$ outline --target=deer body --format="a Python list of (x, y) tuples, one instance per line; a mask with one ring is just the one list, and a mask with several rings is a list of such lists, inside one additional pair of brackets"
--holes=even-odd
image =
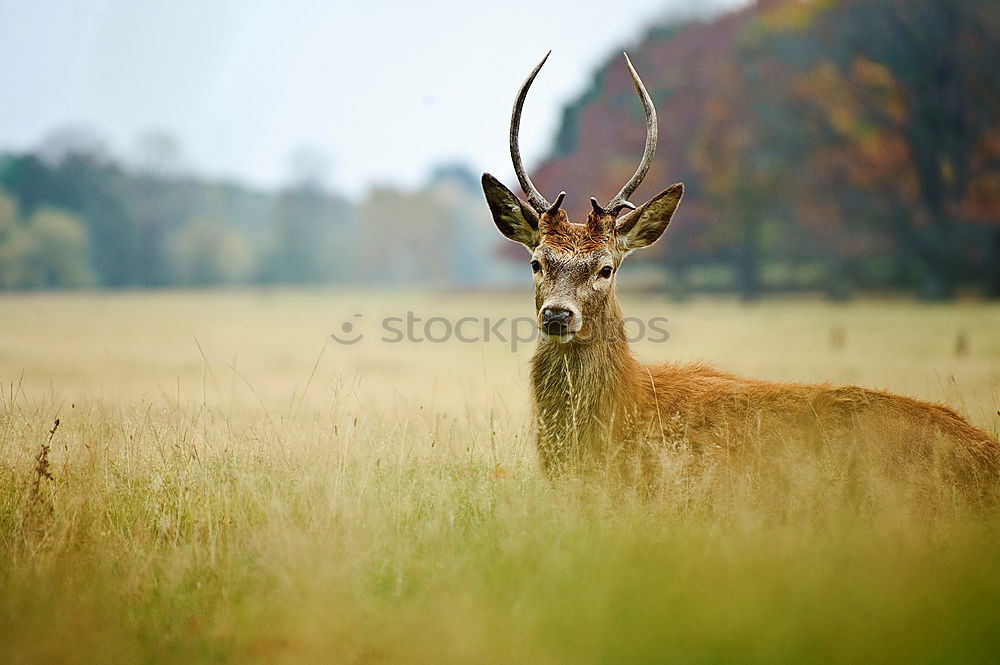
[(655, 467), (657, 457), (680, 445), (699, 452), (740, 459), (766, 446), (787, 445), (820, 449), (829, 444), (872, 444), (889, 466), (905, 458), (933, 455), (943, 450), (980, 468), (1000, 469), (1000, 444), (946, 407), (888, 393), (855, 387), (777, 383), (735, 376), (706, 365), (642, 365), (635, 360), (625, 339), (623, 319), (614, 288), (618, 268), (629, 253), (661, 238), (683, 196), (683, 185), (675, 184), (637, 208), (627, 200), (648, 170), (656, 144), (656, 117), (648, 94), (626, 55), (628, 68), (646, 113), (647, 141), (639, 169), (606, 207), (591, 199), (593, 209), (583, 223), (571, 223), (561, 206), (565, 192), (550, 204), (533, 186), (521, 162), (516, 138), (525, 94), (545, 61), (538, 64), (518, 93), (511, 122), (511, 152), (515, 170), (528, 201), (523, 201), (488, 173), (483, 176), (483, 189), (496, 225), (504, 236), (529, 248), (534, 276), (536, 315), (543, 334), (532, 361), (531, 378), (540, 462), (547, 473), (637, 464), (644, 474)]
[(762, 446), (773, 449), (788, 446), (818, 450), (827, 445), (878, 446), (887, 465), (930, 454), (935, 446), (954, 447), (967, 464), (994, 469), (1000, 462), (1000, 449), (990, 436), (974, 427), (949, 408), (903, 396), (858, 387), (769, 382), (737, 376), (705, 364), (640, 365), (623, 339), (608, 343), (562, 343), (543, 338), (531, 361), (531, 383), (539, 459), (544, 471), (552, 476), (581, 469), (633, 467), (647, 473), (656, 466), (656, 458), (681, 445), (699, 454), (742, 460), (759, 453)]

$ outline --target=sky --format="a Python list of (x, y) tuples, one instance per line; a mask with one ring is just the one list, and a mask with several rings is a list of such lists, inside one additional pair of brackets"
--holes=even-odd
[(269, 0), (0, 0), (0, 151), (33, 148), (60, 127), (88, 127), (103, 137), (112, 153), (126, 159), (137, 153), (140, 136), (162, 131), (178, 139), (183, 169), (208, 177), (234, 179), (270, 189), (292, 178), (293, 155), (306, 149), (325, 158), (325, 185), (354, 197), (373, 185), (419, 186), (436, 164), (460, 162), (511, 181), (507, 137), (511, 105), (521, 82), (549, 48), (554, 51), (529, 93), (521, 126), (522, 154), (529, 168), (545, 156), (555, 134), (561, 108), (585, 89), (596, 66), (638, 41), (648, 25), (672, 17), (714, 13), (746, 4), (748, 0), (700, 0), (694, 10), (690, 0), (617, 0), (613, 2), (426, 0), (420, 2)]

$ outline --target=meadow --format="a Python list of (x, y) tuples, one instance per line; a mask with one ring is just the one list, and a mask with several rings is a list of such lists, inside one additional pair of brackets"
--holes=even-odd
[[(532, 345), (503, 341), (383, 342), (380, 322), (385, 316), (508, 317), (530, 315), (530, 294), (502, 295), (281, 290), (277, 291), (5, 295), (0, 302), (0, 663), (805, 663), (995, 663), (1000, 652), (1000, 515), (995, 509), (967, 506), (948, 487), (906, 482), (871, 474), (858, 459), (767, 459), (739, 470), (704, 468), (681, 449), (654, 497), (611, 483), (545, 480), (534, 458), (526, 375)], [(651, 295), (626, 294), (622, 305), (629, 316), (666, 316), (669, 340), (637, 342), (636, 353), (646, 361), (705, 360), (732, 371), (777, 380), (849, 382), (947, 403), (996, 437), (1000, 419), (1000, 305), (970, 302), (939, 306), (881, 300), (841, 304), (782, 299), (753, 305), (707, 300), (673, 303)], [(352, 345), (334, 342), (347, 321), (364, 337)]]

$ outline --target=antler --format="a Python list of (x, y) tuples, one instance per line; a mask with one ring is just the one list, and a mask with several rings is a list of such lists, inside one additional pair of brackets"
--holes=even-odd
[(624, 52), (626, 63), (636, 89), (644, 108), (646, 119), (646, 138), (643, 156), (637, 169), (634, 174), (621, 190), (605, 207), (605, 211), (612, 215), (616, 215), (622, 207), (636, 208), (626, 200), (641, 183), (649, 169), (654, 155), (657, 139), (657, 123), (655, 110), (651, 99), (627, 54)]
[(566, 195), (566, 191), (561, 191), (557, 198), (550, 206), (547, 210), (548, 214), (553, 215), (559, 210)]
[[(646, 138), (643, 156), (637, 169), (631, 178), (620, 191), (604, 208), (605, 212), (614, 216), (623, 208), (636, 209), (627, 200), (643, 180), (651, 165), (657, 141), (657, 123), (655, 110), (650, 97), (626, 53), (625, 58), (628, 69), (644, 108), (646, 119)], [(542, 67), (551, 53), (551, 49), (536, 66), (520, 88), (513, 109), (510, 130), (510, 150), (514, 169), (521, 187), (533, 208), (539, 213), (558, 208), (562, 200), (562, 194), (553, 207), (537, 190), (528, 176), (520, 156), (518, 136), (522, 109), (528, 90)], [(592, 200), (596, 210), (597, 206), (596, 200)]]
[(551, 49), (534, 69), (522, 85), (517, 95), (513, 109), (510, 128), (510, 150), (514, 168), (521, 187), (531, 204), (537, 212), (542, 212), (547, 210), (552, 206), (536, 189), (528, 176), (521, 159), (519, 150), (518, 137), (521, 114), (526, 95), (533, 81), (551, 53)]

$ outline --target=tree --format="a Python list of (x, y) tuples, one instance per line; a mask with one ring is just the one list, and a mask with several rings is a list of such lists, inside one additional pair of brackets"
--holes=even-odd
[(884, 227), (893, 237), (902, 255), (918, 262), (925, 296), (936, 298), (950, 297), (960, 282), (979, 281), (994, 295), (1000, 295), (1000, 277), (995, 266), (1000, 257), (1000, 202), (996, 187), (1000, 145), (1000, 104), (996, 63), (1000, 58), (1000, 29), (984, 0), (843, 0), (811, 10), (805, 30), (778, 31), (777, 48), (807, 53), (800, 61), (799, 95), (786, 98), (801, 105), (802, 117), (816, 126), (813, 156), (828, 155), (825, 165), (813, 158), (813, 166), (838, 168), (841, 198), (862, 198), (867, 205), (861, 221)]
[(175, 176), (179, 173), (182, 157), (182, 151), (180, 141), (170, 133), (163, 131), (148, 131), (139, 136), (136, 142), (134, 153), (134, 162), (139, 173), (161, 178)]
[(10, 233), (12, 233), (18, 218), (18, 211), (16, 202), (0, 189), (0, 242), (3, 242)]
[[(706, 21), (657, 27), (628, 49), (657, 105), (661, 129), (656, 161), (633, 199), (643, 201), (671, 182), (685, 182), (685, 199), (663, 243), (647, 256), (684, 269), (725, 264), (745, 298), (774, 285), (767, 277), (769, 267), (808, 265), (814, 285), (841, 296), (854, 285), (920, 284), (926, 296), (949, 297), (959, 285), (975, 285), (1000, 296), (1000, 98), (1000, 20), (987, 0), (838, 0), (832, 1), (760, 0), (753, 6)], [(573, 188), (566, 205), (572, 217), (585, 216), (588, 195), (607, 198), (630, 176), (643, 142), (641, 110), (618, 54), (597, 70), (590, 88), (566, 108), (552, 154), (532, 175), (542, 192)]]
[(369, 191), (359, 210), (360, 271), (365, 277), (374, 281), (406, 282), (415, 281), (447, 281), (452, 258), (446, 250), (450, 222), (449, 211), (441, 197), (428, 192), (407, 192), (380, 186)]
[(173, 281), (179, 284), (195, 286), (228, 285), (240, 283), (248, 279), (253, 258), (244, 238), (223, 221), (203, 218), (194, 218), (187, 221), (174, 237), (171, 244), (171, 253), (173, 269)]
[[(681, 275), (698, 265), (723, 264), (730, 270), (732, 283), (746, 300), (758, 297), (763, 288), (761, 266), (771, 248), (766, 246), (767, 239), (786, 237), (790, 234), (764, 233), (765, 227), (788, 222), (770, 195), (775, 186), (771, 159), (761, 148), (759, 119), (750, 103), (751, 88), (757, 83), (747, 75), (757, 62), (744, 63), (743, 40), (759, 11), (754, 7), (707, 20), (653, 27), (638, 44), (628, 49), (657, 107), (660, 130), (656, 159), (642, 185), (633, 196), (634, 203), (644, 201), (674, 182), (685, 182), (685, 199), (666, 237), (641, 260), (661, 261)], [(619, 54), (614, 55), (597, 71), (590, 89), (566, 109), (552, 156), (539, 167), (533, 180), (544, 191), (575, 188), (566, 206), (573, 217), (586, 215), (589, 195), (606, 200), (626, 182), (634, 170), (645, 139), (642, 110)]]
[(41, 155), (30, 154), (20, 155), (9, 160), (0, 176), (0, 185), (16, 196), (22, 214), (29, 215), (44, 207), (52, 207), (71, 212), (83, 220), (87, 228), (92, 250), (92, 263), (101, 284), (108, 286), (123, 286), (143, 283), (141, 277), (150, 265), (158, 262), (158, 248), (144, 254), (137, 223), (130, 209), (127, 177), (107, 156), (102, 150), (68, 138), (50, 139)]
[(79, 218), (65, 212), (49, 208), (44, 208), (35, 212), (28, 221), (27, 230), (32, 238), (34, 251), (28, 258), (31, 264), (31, 271), (39, 277), (35, 286), (42, 288), (76, 288), (93, 285), (95, 278), (89, 257), (89, 242), (85, 226)]
[(0, 289), (77, 288), (94, 284), (94, 275), (90, 264), (88, 241), (85, 228), (81, 220), (67, 213), (49, 208), (38, 209), (27, 221), (20, 219), (16, 206), (11, 198), (0, 192)]

